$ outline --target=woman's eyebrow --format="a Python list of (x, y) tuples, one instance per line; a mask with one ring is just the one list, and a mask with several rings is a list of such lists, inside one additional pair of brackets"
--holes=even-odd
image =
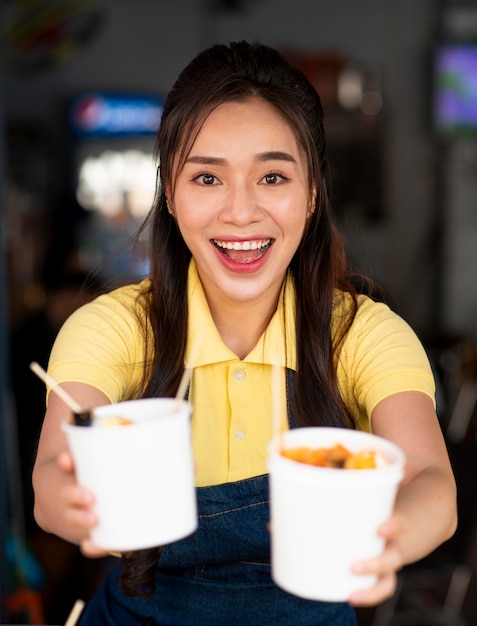
[(296, 159), (290, 154), (286, 152), (278, 151), (267, 151), (259, 154), (255, 158), (260, 161), (281, 160), (295, 163)]
[(198, 156), (191, 156), (187, 158), (186, 163), (193, 163), (207, 165), (226, 165), (226, 159), (218, 157), (206, 156), (202, 156), (196, 155)]
[[(296, 159), (289, 153), (280, 151), (267, 151), (265, 152), (259, 153), (255, 156), (255, 160), (262, 162), (276, 160), (280, 160), (295, 163)], [(186, 161), (188, 163), (192, 163), (206, 165), (225, 165), (227, 161), (223, 158), (219, 157), (197, 155), (188, 157)]]

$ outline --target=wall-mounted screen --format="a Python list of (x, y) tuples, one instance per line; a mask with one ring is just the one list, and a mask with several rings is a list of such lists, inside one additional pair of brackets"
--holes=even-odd
[(434, 126), (438, 133), (453, 135), (477, 134), (477, 45), (467, 44), (448, 44), (439, 47), (434, 54), (433, 81), (433, 109)]

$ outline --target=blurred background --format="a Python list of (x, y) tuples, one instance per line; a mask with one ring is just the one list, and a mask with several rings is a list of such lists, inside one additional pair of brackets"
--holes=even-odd
[(108, 559), (92, 563), (81, 557), (76, 548), (38, 530), (32, 518), (31, 469), (44, 410), (44, 387), (27, 368), (32, 359), (45, 366), (54, 336), (67, 314), (94, 295), (96, 284), (91, 272), (112, 283), (139, 279), (149, 271), (141, 246), (130, 250), (126, 241), (141, 223), (151, 203), (156, 178), (152, 151), (164, 99), (181, 69), (201, 50), (215, 43), (254, 38), (277, 48), (308, 75), (322, 97), (333, 183), (333, 201), (352, 260), (381, 284), (391, 305), (413, 326), (427, 348), (438, 381), (438, 411), (458, 480), (461, 521), (457, 536), (423, 562), (404, 571), (397, 596), (378, 609), (359, 611), (360, 624), (380, 625), (477, 624), (473, 587), (477, 558), (474, 545), (477, 455), (474, 419), (477, 399), (477, 7), (475, 0), (160, 0), (2, 0), (0, 10), (0, 440), (0, 623), (62, 624), (76, 598), (88, 599), (110, 566)]

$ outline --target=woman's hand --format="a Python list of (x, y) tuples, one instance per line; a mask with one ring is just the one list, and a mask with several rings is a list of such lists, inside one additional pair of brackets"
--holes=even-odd
[(378, 577), (376, 585), (369, 589), (363, 590), (359, 589), (350, 596), (349, 603), (355, 606), (374, 606), (388, 599), (395, 593), (397, 586), (397, 574), (404, 564), (404, 558), (399, 549), (399, 538), (401, 522), (396, 515), (389, 520), (383, 523), (380, 527), (378, 531), (379, 536), (385, 540), (385, 547), (382, 554), (372, 559), (355, 563), (352, 568), (353, 573), (359, 575), (375, 575)]
[[(84, 536), (79, 543), (80, 549), (83, 555), (92, 558), (98, 558), (109, 555), (108, 552), (94, 545), (89, 537), (91, 531), (98, 522), (98, 517), (94, 510), (94, 496), (92, 492), (87, 489), (80, 486), (75, 482), (74, 484), (69, 484), (62, 491), (60, 495), (60, 499), (63, 505), (65, 518), (65, 522), (79, 537)], [(69, 452), (62, 452), (58, 457), (58, 466), (60, 470), (74, 478), (74, 465), (73, 460)]]
[[(37, 456), (33, 472), (33, 484), (35, 495), (35, 519), (41, 528), (79, 546), (84, 556), (97, 557), (107, 555), (105, 551), (93, 546), (89, 538), (91, 531), (98, 522), (97, 514), (94, 509), (94, 494), (77, 484), (74, 463), (68, 449), (66, 438), (60, 425), (68, 416), (68, 409), (56, 394), (51, 394), (40, 437)], [(82, 407), (87, 408), (107, 404), (108, 400), (104, 394), (96, 389), (87, 385), (69, 383), (64, 385), (65, 391), (75, 398)]]
[(382, 554), (372, 559), (354, 564), (353, 571), (357, 574), (375, 574), (378, 578), (376, 585), (368, 590), (358, 590), (350, 596), (349, 602), (357, 606), (373, 606), (392, 596), (396, 589), (398, 572), (404, 566), (422, 559), (451, 537), (455, 531), (457, 522), (456, 486), (441, 430), (431, 399), (422, 393), (414, 392), (404, 392), (387, 398), (378, 404), (372, 414), (373, 433), (390, 440), (402, 448), (407, 458), (403, 480), (399, 487), (392, 517), (381, 525), (378, 533), (386, 541)]

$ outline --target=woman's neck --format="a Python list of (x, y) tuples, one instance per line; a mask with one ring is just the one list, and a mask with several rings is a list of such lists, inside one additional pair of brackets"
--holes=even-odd
[(260, 301), (248, 302), (208, 301), (211, 314), (221, 337), (226, 346), (236, 354), (240, 359), (244, 359), (256, 345), (269, 323), (277, 308), (278, 294), (274, 299), (267, 298)]

